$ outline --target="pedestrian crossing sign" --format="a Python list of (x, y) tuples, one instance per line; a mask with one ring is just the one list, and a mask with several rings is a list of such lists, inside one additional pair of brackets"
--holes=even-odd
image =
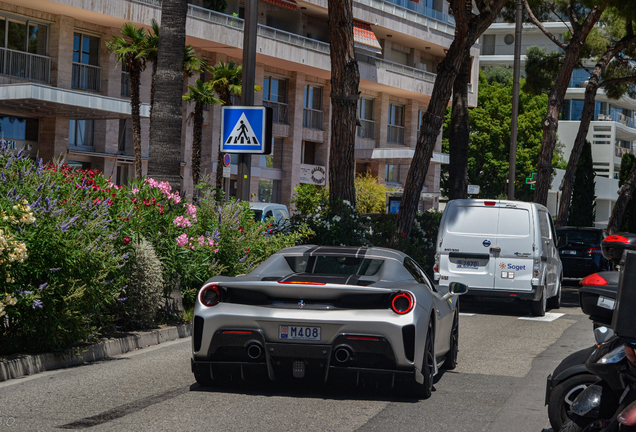
[(271, 152), (272, 122), (272, 112), (271, 108), (250, 106), (230, 106), (226, 107), (222, 107), (221, 128), (221, 151), (229, 153), (243, 153), (268, 154)]

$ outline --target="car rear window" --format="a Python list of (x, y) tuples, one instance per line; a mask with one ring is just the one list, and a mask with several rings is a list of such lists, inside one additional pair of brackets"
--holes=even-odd
[(493, 235), (497, 233), (497, 214), (500, 208), (492, 207), (472, 207), (456, 206), (449, 209), (450, 213), (446, 217), (446, 230), (451, 233), (470, 234), (488, 234)]
[(338, 256), (326, 255), (324, 256), (290, 256), (284, 257), (291, 269), (296, 273), (326, 274), (337, 275), (348, 275), (371, 276), (375, 275), (385, 260), (343, 256)]
[(565, 241), (570, 244), (574, 243), (591, 244), (600, 244), (600, 237), (599, 233), (589, 231), (571, 230), (558, 230), (557, 234), (560, 239), (565, 235)]
[(254, 214), (254, 218), (256, 222), (260, 222), (262, 218), (262, 210), (253, 210)]

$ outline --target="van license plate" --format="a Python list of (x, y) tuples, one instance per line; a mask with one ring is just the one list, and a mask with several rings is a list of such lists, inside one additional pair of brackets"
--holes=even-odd
[(320, 341), (321, 331), (321, 327), (297, 326), (280, 325), (279, 328), (279, 339), (296, 340), (301, 340)]
[(615, 305), (615, 300), (613, 299), (602, 296), (599, 296), (599, 298), (597, 302), (597, 306), (603, 308), (611, 310), (613, 310)]
[(457, 262), (457, 267), (460, 268), (464, 268), (477, 269), (479, 265), (479, 261), (459, 260)]

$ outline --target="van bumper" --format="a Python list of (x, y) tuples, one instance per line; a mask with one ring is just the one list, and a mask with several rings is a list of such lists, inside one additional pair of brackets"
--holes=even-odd
[(525, 291), (518, 291), (498, 289), (483, 289), (470, 287), (468, 292), (464, 296), (484, 298), (499, 298), (527, 300), (531, 300), (536, 301), (540, 299), (541, 293), (537, 286), (533, 286), (531, 290)]

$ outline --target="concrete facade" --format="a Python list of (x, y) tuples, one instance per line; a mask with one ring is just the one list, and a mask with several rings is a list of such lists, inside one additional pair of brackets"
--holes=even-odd
[[(34, 81), (46, 88), (59, 89), (53, 101), (15, 96), (0, 108), (0, 119), (17, 118), (26, 126), (4, 138), (17, 147), (24, 146), (47, 161), (61, 156), (76, 167), (100, 169), (118, 185), (135, 176), (130, 111), (108, 102), (113, 98), (126, 101), (126, 74), (105, 46), (127, 20), (148, 29), (152, 18), (160, 22), (160, 0), (116, 0), (105, 2), (85, 0), (9, 0), (0, 4), (0, 19), (15, 20), (38, 27), (38, 44), (46, 44), (45, 53), (24, 52), (6, 45), (0, 45), (2, 56), (17, 56), (42, 65), (35, 73), (6, 66), (0, 69), (0, 88)], [(273, 126), (273, 152), (270, 156), (253, 155), (252, 160), (251, 199), (289, 203), (297, 184), (308, 181), (303, 172), (316, 167), (323, 170), (328, 184), (329, 151), (331, 138), (330, 71), (326, 0), (308, 0), (283, 6), (274, 2), (259, 1), (256, 84), (264, 87), (264, 80), (272, 79), (286, 89), (275, 99), (261, 91), (255, 94), (255, 105), (275, 106), (280, 114)], [(382, 49), (377, 51), (359, 42), (356, 47), (361, 77), (360, 96), (372, 101), (372, 118), (365, 118), (366, 132), (359, 127), (355, 151), (357, 173), (370, 172), (384, 183), (390, 166), (399, 174), (388, 183), (399, 190), (403, 186), (418, 136), (421, 115), (428, 105), (436, 76), (434, 72), (453, 40), (454, 25), (446, 6), (437, 1), (435, 10), (410, 1), (406, 8), (385, 0), (362, 0), (353, 2), (355, 20), (370, 26)], [(230, 0), (224, 14), (204, 9), (194, 0), (188, 10), (187, 41), (211, 65), (232, 60), (241, 63), (243, 5), (237, 0)], [(220, 106), (209, 106), (204, 115), (201, 171), (214, 181), (220, 137)], [(422, 194), (421, 209), (438, 207), (440, 164), (447, 163), (447, 155), (441, 155), (441, 134)], [(190, 195), (193, 189), (190, 167), (192, 135), (191, 123), (186, 121), (194, 106), (183, 103), (184, 120), (181, 146), (182, 192)], [(149, 113), (151, 71), (149, 66), (142, 74), (142, 175), (146, 174), (147, 160), (153, 148), (149, 144)], [(477, 101), (478, 67), (472, 67), (469, 103), (474, 107)], [(236, 166), (232, 165), (229, 193), (235, 193)], [(87, 95), (92, 102), (79, 107), (71, 102)], [(479, 48), (471, 50), (474, 65), (479, 65)], [(315, 103), (308, 107), (307, 92), (314, 96)], [(186, 86), (201, 77), (197, 75), (186, 80)]]

